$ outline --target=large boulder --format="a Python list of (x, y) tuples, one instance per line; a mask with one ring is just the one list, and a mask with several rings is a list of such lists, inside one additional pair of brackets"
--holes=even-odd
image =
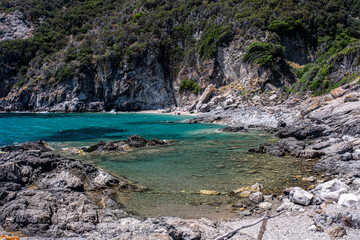
[(350, 207), (358, 202), (359, 200), (357, 196), (353, 194), (342, 194), (339, 199), (338, 202), (339, 205), (346, 207)]
[(203, 104), (207, 103), (213, 94), (215, 90), (215, 88), (213, 84), (210, 84), (205, 90), (199, 99), (195, 109), (199, 111)]
[(257, 204), (263, 202), (264, 200), (263, 194), (260, 192), (254, 192), (256, 193), (252, 193), (249, 197), (249, 200), (252, 202)]
[(291, 192), (290, 191), (289, 198), (291, 202), (305, 206), (309, 205), (314, 197), (314, 195), (310, 193), (299, 187), (295, 187)]
[(343, 194), (348, 192), (349, 188), (346, 184), (337, 179), (333, 179), (333, 180), (320, 184), (313, 190), (314, 194), (322, 198), (322, 199), (331, 201), (338, 202), (340, 196)]

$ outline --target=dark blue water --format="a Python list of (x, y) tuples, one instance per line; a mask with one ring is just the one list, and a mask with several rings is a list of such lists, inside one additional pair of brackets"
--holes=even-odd
[[(274, 141), (271, 136), (257, 132), (243, 133), (221, 133), (217, 131), (221, 126), (208, 124), (191, 124), (183, 123), (189, 116), (164, 115), (132, 113), (109, 114), (16, 114), (0, 113), (0, 145), (14, 144), (42, 139), (49, 142), (51, 147), (63, 155), (91, 163), (121, 177), (125, 177), (151, 189), (149, 192), (124, 195), (122, 200), (127, 209), (145, 216), (153, 216), (170, 215), (186, 217), (208, 216), (207, 208), (213, 211), (214, 206), (225, 206), (231, 202), (236, 200), (226, 195), (229, 191), (258, 182), (262, 183), (267, 189), (275, 190), (290, 185), (294, 175), (302, 173), (304, 166), (300, 166), (291, 158), (279, 158), (266, 155), (256, 155), (247, 153), (248, 148), (258, 146), (264, 143)], [(68, 150), (68, 148), (88, 145), (100, 141), (125, 139), (128, 135), (138, 134), (146, 138), (157, 138), (174, 141), (173, 145), (162, 147), (148, 147), (127, 152), (113, 153), (76, 154)], [(225, 194), (216, 196), (206, 196), (195, 194), (201, 190), (214, 190)]]

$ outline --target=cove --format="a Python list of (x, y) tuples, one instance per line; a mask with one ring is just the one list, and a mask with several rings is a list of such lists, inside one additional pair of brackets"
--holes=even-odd
[[(223, 217), (230, 216), (232, 210), (231, 205), (239, 200), (227, 194), (232, 190), (259, 182), (269, 191), (278, 191), (295, 184), (293, 180), (294, 175), (302, 175), (307, 167), (298, 163), (295, 159), (288, 157), (281, 158), (264, 155), (246, 153), (249, 148), (276, 140), (270, 135), (255, 131), (247, 133), (224, 133), (217, 131), (223, 126), (208, 124), (190, 124), (182, 122), (190, 116), (131, 113), (112, 114), (74, 113), (60, 114), (0, 113), (0, 145), (14, 144), (41, 139), (47, 141), (54, 150), (65, 156), (93, 164), (117, 176), (126, 178), (140, 185), (148, 187), (150, 191), (125, 193), (117, 197), (127, 211), (143, 217), (176, 216), (187, 218), (200, 217)], [(106, 141), (123, 139), (135, 133), (146, 138), (157, 138), (174, 141), (171, 145), (162, 147), (148, 147), (127, 152), (84, 154), (79, 155), (67, 150), (71, 147), (85, 146), (101, 140)], [(201, 190), (215, 190), (221, 194), (215, 196), (201, 195), (197, 193)]]

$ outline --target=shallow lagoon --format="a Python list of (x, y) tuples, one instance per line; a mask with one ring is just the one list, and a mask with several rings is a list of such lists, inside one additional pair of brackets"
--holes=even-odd
[[(227, 193), (235, 189), (258, 182), (262, 183), (268, 191), (277, 191), (294, 184), (293, 179), (294, 175), (302, 175), (306, 170), (308, 166), (301, 165), (294, 158), (281, 158), (258, 154), (248, 154), (247, 149), (276, 140), (269, 135), (255, 131), (247, 133), (221, 133), (217, 130), (223, 126), (207, 124), (192, 124), (182, 123), (190, 116), (183, 116), (135, 113), (109, 114), (17, 114), (1, 113), (0, 118), (0, 145), (25, 142), (42, 139), (49, 142), (51, 147), (63, 155), (91, 163), (120, 177), (124, 177), (141, 185), (148, 187), (151, 191), (143, 192), (126, 193), (117, 197), (127, 210), (145, 217), (153, 216), (208, 217), (225, 217), (233, 215), (230, 205), (238, 200), (233, 197), (229, 197)], [(171, 145), (162, 147), (148, 147), (127, 152), (111, 153), (100, 153), (80, 155), (71, 152), (66, 148), (83, 146), (100, 141), (125, 139), (128, 135), (138, 134), (146, 138), (157, 138), (175, 141)], [(215, 196), (208, 196), (197, 194), (200, 190), (214, 190), (222, 194)]]

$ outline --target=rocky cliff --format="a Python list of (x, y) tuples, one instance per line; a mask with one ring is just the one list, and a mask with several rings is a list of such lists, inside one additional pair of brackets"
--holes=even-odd
[[(108, 59), (100, 64), (93, 64), (81, 74), (75, 74), (75, 70), (71, 69), (68, 76), (60, 82), (54, 82), (50, 86), (34, 82), (18, 88), (14, 88), (3, 101), (3, 108), (6, 110), (27, 110), (65, 112), (99, 111), (108, 110), (124, 111), (135, 110), (165, 108), (175, 104), (175, 100), (171, 80), (167, 74), (166, 63), (162, 58), (162, 54), (160, 48), (154, 48), (146, 51), (141, 55), (130, 58), (124, 62), (122, 66), (116, 65), (117, 61), (113, 62)], [(51, 72), (55, 73), (61, 71), (68, 69), (60, 60), (55, 63), (49, 61), (44, 63), (34, 74), (49, 81), (55, 81), (52, 77)]]
[[(0, 111), (57, 111), (61, 112), (159, 109), (179, 107), (199, 111), (201, 106), (195, 106), (208, 86), (212, 84), (215, 88), (211, 96), (228, 97), (228, 92), (250, 99), (265, 92), (272, 95), (278, 91), (282, 97), (291, 94), (323, 94), (354, 79), (359, 73), (359, 32), (356, 26), (357, 13), (353, 3), (341, 3), (307, 1), (300, 3), (293, 1), (275, 6), (270, 2), (248, 1), (237, 3), (232, 1), (214, 2), (191, 1), (187, 3), (160, 1), (130, 1), (123, 3), (107, 0), (102, 3), (91, 0), (69, 2), (56, 0), (45, 3), (38, 1), (14, 1), (0, 4), (1, 17), (0, 22), (0, 84)], [(349, 16), (344, 16), (340, 9), (345, 9)], [(210, 111), (205, 105), (201, 111)]]

